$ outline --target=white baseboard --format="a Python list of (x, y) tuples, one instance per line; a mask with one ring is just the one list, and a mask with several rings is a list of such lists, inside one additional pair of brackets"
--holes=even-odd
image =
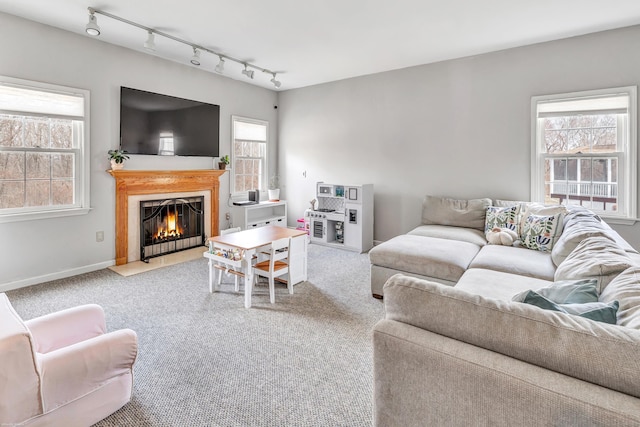
[(80, 267), (59, 272), (44, 275), (1, 284), (0, 285), (0, 292), (4, 292), (29, 286), (74, 276), (81, 274), (103, 269), (115, 265), (115, 260), (99, 263)]

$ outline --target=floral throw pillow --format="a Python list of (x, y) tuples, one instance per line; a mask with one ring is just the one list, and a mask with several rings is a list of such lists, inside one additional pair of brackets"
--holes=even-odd
[(564, 214), (558, 213), (554, 215), (546, 216), (530, 214), (524, 219), (524, 223), (522, 229), (521, 241), (522, 245), (530, 249), (542, 251), (551, 251), (555, 242), (562, 232), (563, 218)]
[(487, 208), (485, 223), (485, 234), (490, 231), (495, 227), (510, 229), (518, 233), (519, 214), (520, 208), (519, 204), (514, 206), (506, 207), (491, 206)]

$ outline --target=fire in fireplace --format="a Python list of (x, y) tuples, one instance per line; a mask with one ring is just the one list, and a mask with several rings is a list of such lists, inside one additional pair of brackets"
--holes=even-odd
[(176, 252), (203, 245), (205, 240), (204, 225), (204, 196), (195, 197), (140, 201), (140, 259), (145, 262), (154, 257)]

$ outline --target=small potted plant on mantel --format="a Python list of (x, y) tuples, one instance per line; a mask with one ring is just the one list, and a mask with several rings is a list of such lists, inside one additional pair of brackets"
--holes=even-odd
[(279, 201), (279, 196), (280, 192), (279, 185), (279, 175), (275, 175), (270, 178), (269, 182), (268, 197), (269, 201)]
[(227, 165), (230, 163), (230, 160), (228, 155), (226, 155), (220, 157), (218, 165), (220, 170), (225, 170)]
[(127, 151), (119, 149), (112, 150), (107, 151), (109, 156), (112, 170), (118, 170), (122, 169), (124, 165), (124, 161), (130, 158), (127, 154)]

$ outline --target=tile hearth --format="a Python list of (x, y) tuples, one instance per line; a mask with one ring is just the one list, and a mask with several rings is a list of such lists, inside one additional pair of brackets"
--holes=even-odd
[(154, 258), (149, 259), (148, 263), (138, 261), (130, 262), (126, 264), (118, 266), (112, 266), (108, 268), (124, 277), (126, 277), (163, 267), (169, 266), (196, 259), (202, 258), (203, 254), (207, 249), (206, 247), (202, 246)]

